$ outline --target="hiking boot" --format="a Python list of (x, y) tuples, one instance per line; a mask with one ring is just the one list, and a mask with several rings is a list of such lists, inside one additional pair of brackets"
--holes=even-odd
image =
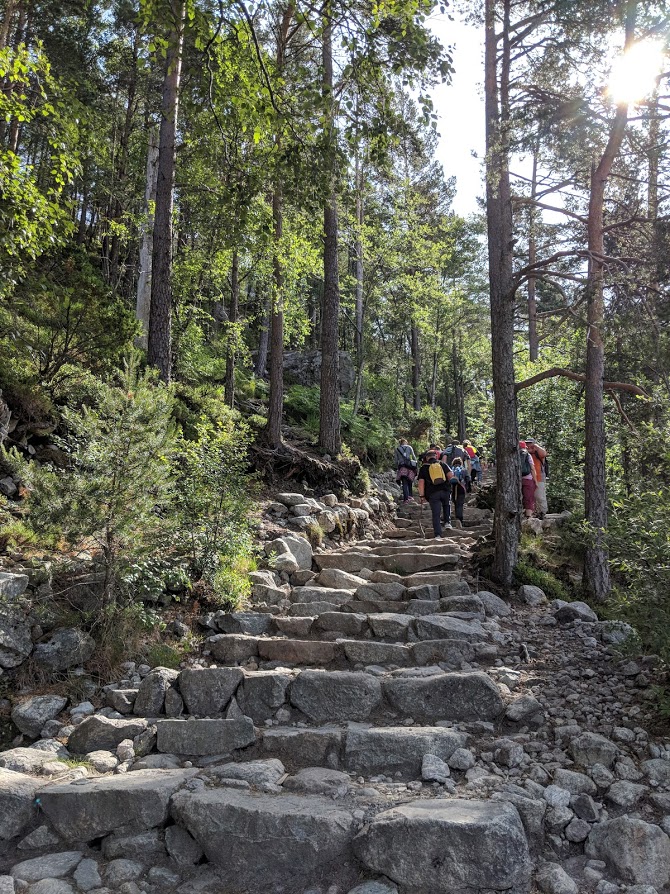
[(452, 524), (449, 522), (448, 522), (443, 525), (443, 528), (450, 529), (452, 529)]

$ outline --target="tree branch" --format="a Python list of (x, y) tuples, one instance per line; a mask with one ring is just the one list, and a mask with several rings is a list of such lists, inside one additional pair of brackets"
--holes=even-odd
[[(585, 382), (587, 376), (564, 368), (553, 367), (515, 384), (515, 392), (522, 390), (548, 378), (559, 377), (563, 377), (580, 382)], [(650, 397), (644, 389), (634, 384), (619, 382), (606, 382), (602, 383), (605, 391), (622, 391), (644, 397), (649, 400)]]

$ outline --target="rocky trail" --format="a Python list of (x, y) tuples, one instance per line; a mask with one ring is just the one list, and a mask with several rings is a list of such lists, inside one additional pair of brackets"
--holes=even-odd
[[(491, 529), (490, 513), (466, 506), (464, 526), (448, 530), (444, 542), (433, 542), (428, 512), (412, 504), (395, 509), (389, 494), (344, 506), (333, 495), (315, 501), (298, 494), (280, 494), (267, 509), (274, 528), (265, 545), (274, 569), (253, 573), (253, 602), (245, 612), (207, 614), (199, 620), (207, 633), (201, 655), (180, 671), (125, 664), (125, 678), (110, 683), (90, 701), (66, 708), (65, 700), (49, 694), (16, 702), (12, 716), (26, 741), (0, 755), (0, 894), (164, 894), (530, 894), (668, 894), (670, 884), (670, 743), (647, 732), (653, 662), (631, 660), (620, 650), (631, 629), (599, 619), (584, 603), (550, 603), (537, 587), (522, 587), (512, 603), (479, 588), (469, 572), (470, 551)], [(316, 552), (301, 534), (315, 517), (333, 536)], [(347, 519), (362, 535), (355, 543), (334, 540)]]

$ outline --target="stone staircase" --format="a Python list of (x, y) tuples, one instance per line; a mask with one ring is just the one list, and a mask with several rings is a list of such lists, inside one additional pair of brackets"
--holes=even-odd
[[(399, 508), (396, 526), (383, 538), (313, 553), (306, 540), (293, 541), (291, 572), (255, 573), (253, 604), (245, 611), (203, 617), (208, 633), (199, 662), (181, 671), (128, 667), (128, 678), (106, 688), (108, 708), (83, 719), (69, 732), (66, 755), (87, 760), (88, 767), (53, 769), (60, 741), (0, 754), (0, 870), (10, 872), (0, 892), (159, 894), (444, 894), (615, 893), (605, 874), (657, 886), (638, 894), (660, 893), (670, 881), (670, 839), (648, 811), (638, 828), (622, 830), (643, 857), (619, 856), (602, 797), (617, 779), (641, 779), (635, 762), (650, 744), (628, 702), (607, 703), (608, 730), (622, 729), (616, 742), (588, 730), (586, 717), (601, 717), (592, 706), (580, 725), (563, 694), (553, 710), (552, 674), (568, 674), (576, 659), (593, 675), (582, 679), (588, 689), (617, 675), (612, 645), (620, 628), (602, 623), (582, 604), (548, 606), (540, 590), (524, 587), (514, 608), (490, 592), (477, 591), (466, 570), (470, 549), (492, 527), (488, 514), (466, 506), (464, 525), (436, 544), (423, 536), (429, 515), (411, 504)], [(670, 760), (659, 759), (654, 770), (660, 789), (670, 788)], [(90, 770), (116, 758), (114, 773)], [(572, 860), (582, 888), (565, 871)], [(276, 547), (285, 557), (290, 539)]]

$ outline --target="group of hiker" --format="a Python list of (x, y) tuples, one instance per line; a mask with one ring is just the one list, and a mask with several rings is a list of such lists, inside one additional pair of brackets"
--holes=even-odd
[(436, 539), (441, 540), (443, 528), (451, 528), (451, 505), (453, 501), (456, 519), (463, 523), (463, 508), (466, 496), (481, 480), (483, 470), (482, 451), (466, 440), (461, 443), (454, 437), (444, 449), (433, 443), (418, 459), (412, 447), (405, 438), (401, 438), (395, 452), (396, 479), (402, 486), (404, 503), (413, 502), (413, 483), (416, 479), (420, 502), (428, 502), (431, 508), (434, 534)]
[[(463, 522), (463, 509), (466, 497), (481, 481), (484, 468), (483, 452), (481, 448), (475, 448), (469, 440), (460, 441), (454, 437), (444, 449), (436, 444), (431, 444), (428, 450), (417, 457), (412, 447), (405, 438), (400, 438), (395, 451), (396, 480), (402, 487), (403, 503), (415, 502), (413, 496), (413, 484), (416, 480), (420, 502), (430, 504), (435, 538), (442, 541), (443, 528), (451, 528), (451, 508), (453, 502), (456, 520)], [(523, 512), (528, 518), (534, 514), (541, 519), (547, 512), (546, 481), (549, 474), (549, 464), (546, 450), (532, 437), (519, 442)]]

